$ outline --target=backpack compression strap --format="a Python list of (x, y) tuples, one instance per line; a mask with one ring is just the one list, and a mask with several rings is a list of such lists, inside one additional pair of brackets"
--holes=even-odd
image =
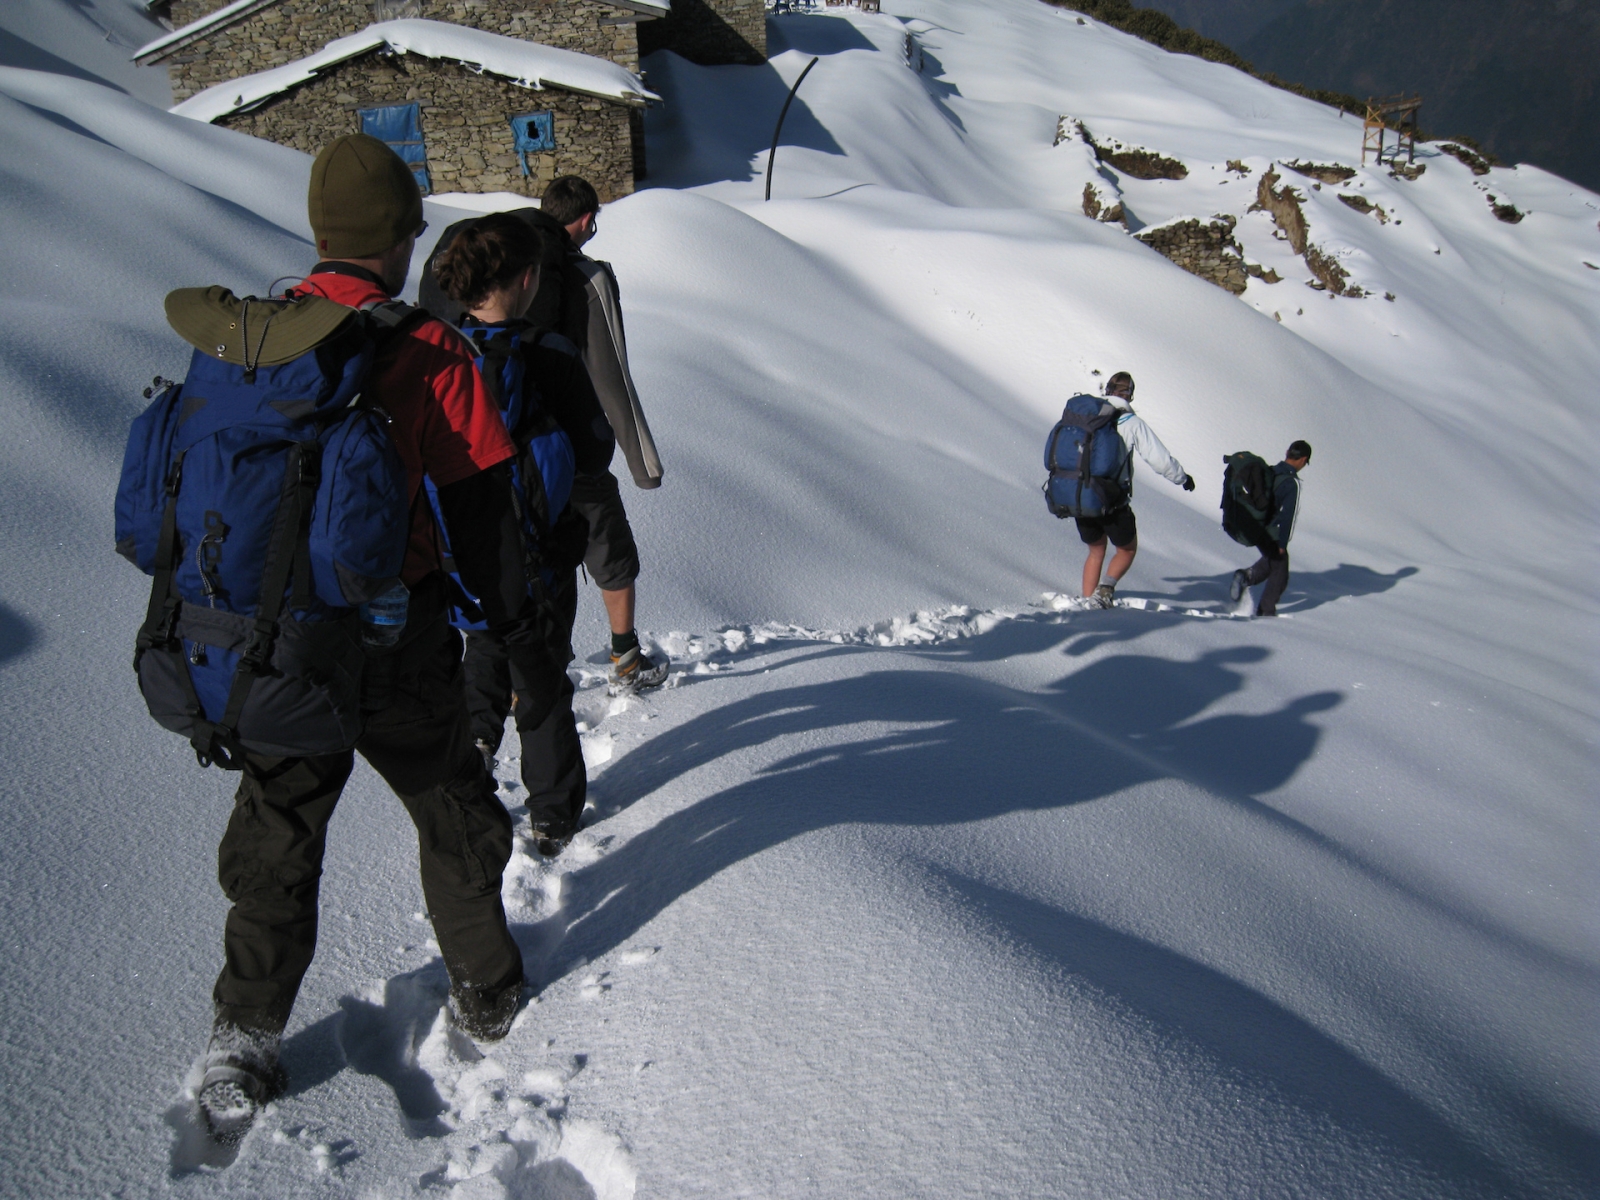
[[(250, 638), (236, 670), (222, 719), (215, 726), (199, 721), (192, 741), (202, 766), (209, 765), (208, 758), (224, 769), (242, 769), (236, 729), (252, 684), (270, 663), (285, 591), (292, 575), (296, 576), (295, 601), (309, 597), (311, 583), (308, 542), (309, 525), (320, 476), (321, 445), (318, 441), (299, 442), (291, 450), (264, 567), (260, 601)], [(202, 735), (208, 737), (205, 750), (200, 746)]]
[[(156, 568), (145, 620), (137, 636), (134, 668), (137, 674), (144, 653), (155, 645), (170, 647), (173, 640), (173, 631), (181, 600), (173, 583), (178, 562), (176, 527), (176, 501), (181, 482), (185, 450), (177, 453), (169, 469), (164, 489), (167, 497), (155, 560)], [(197, 705), (191, 683), (189, 689), (191, 702)]]
[(310, 595), (309, 523), (320, 476), (320, 442), (299, 442), (291, 449), (264, 566), (260, 603), (248, 641), (233, 679), (221, 721), (207, 721), (174, 628), (183, 601), (174, 583), (181, 553), (176, 532), (176, 508), (182, 473), (183, 451), (176, 455), (166, 483), (167, 500), (156, 558), (157, 568), (146, 618), (136, 641), (135, 671), (144, 653), (157, 646), (175, 655), (193, 726), (190, 741), (202, 768), (215, 764), (225, 770), (243, 769), (236, 729), (252, 684), (270, 662), (286, 590), (292, 574), (296, 585), (292, 604), (306, 606)]

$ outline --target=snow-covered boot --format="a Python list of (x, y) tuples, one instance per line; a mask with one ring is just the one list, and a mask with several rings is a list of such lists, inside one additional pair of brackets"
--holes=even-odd
[(657, 664), (636, 645), (621, 654), (612, 653), (609, 691), (612, 696), (630, 694), (661, 685), (668, 677), (670, 663)]
[(1245, 569), (1235, 570), (1230, 584), (1229, 595), (1232, 602), (1238, 602), (1248, 588), (1248, 574)]
[(236, 1145), (243, 1139), (260, 1110), (284, 1092), (288, 1080), (278, 1060), (280, 1037), (276, 1034), (248, 1030), (220, 1021), (214, 1028), (205, 1056), (204, 1073), (196, 1099), (200, 1114), (212, 1139), (221, 1145)]
[(576, 824), (562, 827), (535, 825), (531, 830), (531, 839), (539, 854), (546, 858), (553, 858), (559, 855), (571, 841), (577, 830)]
[(1095, 590), (1090, 598), (1091, 602), (1096, 606), (1103, 609), (1108, 609), (1114, 606), (1114, 599), (1115, 583), (1107, 582), (1099, 585)]
[(490, 1043), (502, 1040), (507, 1034), (521, 1006), (523, 983), (520, 979), (513, 985), (493, 990), (469, 987), (452, 987), (448, 1003), (450, 1021), (476, 1042)]

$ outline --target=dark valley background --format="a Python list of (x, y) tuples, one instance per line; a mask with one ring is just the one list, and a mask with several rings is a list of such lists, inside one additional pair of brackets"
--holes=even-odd
[(1421, 126), (1430, 137), (1469, 137), (1506, 163), (1531, 162), (1594, 190), (1600, 190), (1600, 0), (1134, 0), (1236, 51), (1256, 68), (1308, 86), (1361, 96), (1422, 93)]

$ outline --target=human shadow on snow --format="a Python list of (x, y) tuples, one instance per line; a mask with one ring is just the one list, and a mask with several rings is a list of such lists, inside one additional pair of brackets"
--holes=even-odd
[[(1310, 692), (1266, 713), (1202, 714), (1246, 685), (1242, 668), (1270, 655), (1260, 644), (1218, 648), (1186, 661), (1130, 653), (1097, 658), (1040, 692), (1024, 692), (946, 669), (894, 669), (761, 692), (708, 712), (631, 751), (608, 767), (602, 786), (606, 797), (643, 797), (713, 762), (789, 738), (797, 748), (745, 779), (670, 815), (594, 862), (568, 875), (566, 958), (593, 961), (625, 944), (670, 904), (731, 866), (796, 837), (838, 825), (958, 826), (1015, 812), (1057, 809), (1087, 803), (1166, 777), (1190, 781), (1358, 869), (1365, 869), (1333, 842), (1252, 797), (1285, 784), (1315, 753), (1321, 734), (1314, 717), (1342, 703), (1338, 692)], [(1422, 1100), (1275, 1000), (1198, 962), (1068, 913), (967, 880), (958, 886), (1050, 952), (1051, 957), (1219, 1061), (1222, 1069), (1248, 1073), (1300, 1109), (1390, 1146), (1425, 1172), (1451, 1182), (1459, 1194), (1507, 1196), (1526, 1194), (1488, 1155), (1470, 1145)], [(822, 657), (862, 652), (851, 647), (828, 647)]]
[(38, 633), (33, 624), (9, 605), (0, 602), (0, 665), (23, 655), (38, 642)]
[[(1319, 572), (1294, 571), (1292, 556), (1289, 586), (1279, 606), (1281, 610), (1296, 613), (1310, 611), (1334, 600), (1362, 597), (1383, 593), (1420, 572), (1420, 567), (1407, 566), (1386, 574), (1361, 565), (1344, 563), (1335, 568)], [(1231, 571), (1222, 575), (1168, 577), (1165, 582), (1180, 585), (1176, 595), (1158, 597), (1165, 602), (1192, 603), (1226, 600), (1232, 575)]]

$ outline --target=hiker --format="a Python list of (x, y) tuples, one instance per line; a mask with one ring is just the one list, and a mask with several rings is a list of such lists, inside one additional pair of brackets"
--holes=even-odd
[[(565, 672), (550, 650), (556, 621), (526, 573), (508, 468), (517, 451), (459, 333), (419, 311), (393, 305), (424, 224), (420, 191), (407, 165), (381, 141), (359, 133), (330, 141), (312, 164), (307, 210), (320, 261), (283, 299), (238, 302), (221, 287), (168, 296), (169, 320), (206, 328), (185, 384), (168, 388), (134, 424), (117, 501), (117, 547), (157, 578), (135, 665), (152, 716), (190, 737), (200, 762), (243, 770), (219, 852), (219, 879), (230, 903), (199, 1106), (213, 1137), (232, 1141), (287, 1083), (278, 1061), (279, 1042), (316, 944), (319, 883), (327, 826), (359, 752), (398, 795), (417, 829), (423, 894), (449, 981), (448, 1010), (455, 1027), (480, 1042), (504, 1038), (523, 1000), (523, 961), (506, 924), (499, 888), (512, 847), (512, 822), (472, 740), (462, 685), (462, 640), (446, 619), (446, 584), (434, 515), (422, 494), (425, 478), (435, 488), (457, 568), (525, 679)], [(265, 426), (270, 434), (252, 444), (286, 458), (254, 503), (251, 458), (228, 450)], [(287, 336), (320, 322), (296, 349), (275, 353)], [(248, 421), (226, 419), (229, 403), (256, 414)], [(182, 440), (210, 425), (210, 442)], [(161, 527), (160, 549), (150, 551), (153, 524)], [(238, 344), (227, 316), (238, 310)], [(147, 441), (162, 451), (140, 460)]]
[[(1104, 389), (1105, 404), (1114, 410), (1114, 428), (1119, 440), (1114, 470), (1097, 487), (1102, 503), (1089, 513), (1075, 506), (1061, 515), (1073, 515), (1081, 541), (1088, 547), (1082, 578), (1082, 594), (1094, 607), (1113, 607), (1115, 588), (1133, 564), (1137, 551), (1136, 519), (1131, 505), (1134, 452), (1138, 453), (1158, 474), (1187, 491), (1193, 491), (1196, 485), (1143, 419), (1133, 412), (1134, 379), (1128, 372), (1120, 371), (1109, 377)], [(1109, 567), (1105, 567), (1107, 541), (1115, 548)], [(1046, 463), (1058, 441), (1053, 430)]]
[[(557, 333), (536, 328), (524, 317), (539, 288), (545, 236), (528, 223), (508, 214), (492, 214), (467, 225), (432, 262), (440, 290), (466, 309), (460, 325), (478, 353), (478, 364), (519, 452), (516, 475), (526, 534), (538, 560), (535, 566), (559, 616), (564, 648), (569, 647), (577, 600), (576, 571), (586, 543), (586, 527), (577, 529), (575, 553), (567, 548), (571, 523), (564, 520), (575, 475), (607, 472), (615, 443), (575, 345)], [(508, 713), (514, 713), (521, 744), (521, 773), (535, 846), (547, 857), (559, 853), (576, 831), (585, 801), (586, 775), (575, 732), (572, 682), (565, 669), (527, 679), (509, 657), (503, 639), (479, 621), (466, 623), (466, 692), (474, 740), (491, 771)]]
[[(568, 175), (551, 181), (538, 207), (512, 212), (550, 239), (541, 282), (526, 318), (536, 327), (553, 329), (577, 344), (597, 395), (636, 485), (644, 490), (659, 487), (664, 472), (629, 371), (617, 282), (609, 264), (589, 258), (580, 250), (596, 233), (600, 204), (594, 188), (583, 177)], [(609, 469), (577, 476), (569, 503), (589, 528), (583, 567), (600, 590), (611, 634), (611, 692), (618, 695), (656, 686), (666, 681), (669, 663), (656, 664), (640, 646), (635, 626), (636, 580), (640, 572), (638, 550), (615, 477)], [(461, 307), (442, 294), (432, 260), (425, 268), (418, 300), (434, 314), (455, 321)], [(467, 221), (446, 229), (433, 256), (435, 261)]]
[(1289, 556), (1287, 548), (1297, 519), (1300, 493), (1300, 472), (1309, 462), (1312, 453), (1310, 443), (1296, 439), (1287, 449), (1283, 461), (1271, 469), (1272, 510), (1264, 526), (1248, 521), (1248, 513), (1240, 524), (1260, 553), (1260, 558), (1250, 568), (1235, 570), (1230, 587), (1230, 599), (1237, 603), (1249, 588), (1265, 583), (1253, 615), (1267, 617), (1277, 616), (1277, 604), (1286, 589), (1289, 578)]

